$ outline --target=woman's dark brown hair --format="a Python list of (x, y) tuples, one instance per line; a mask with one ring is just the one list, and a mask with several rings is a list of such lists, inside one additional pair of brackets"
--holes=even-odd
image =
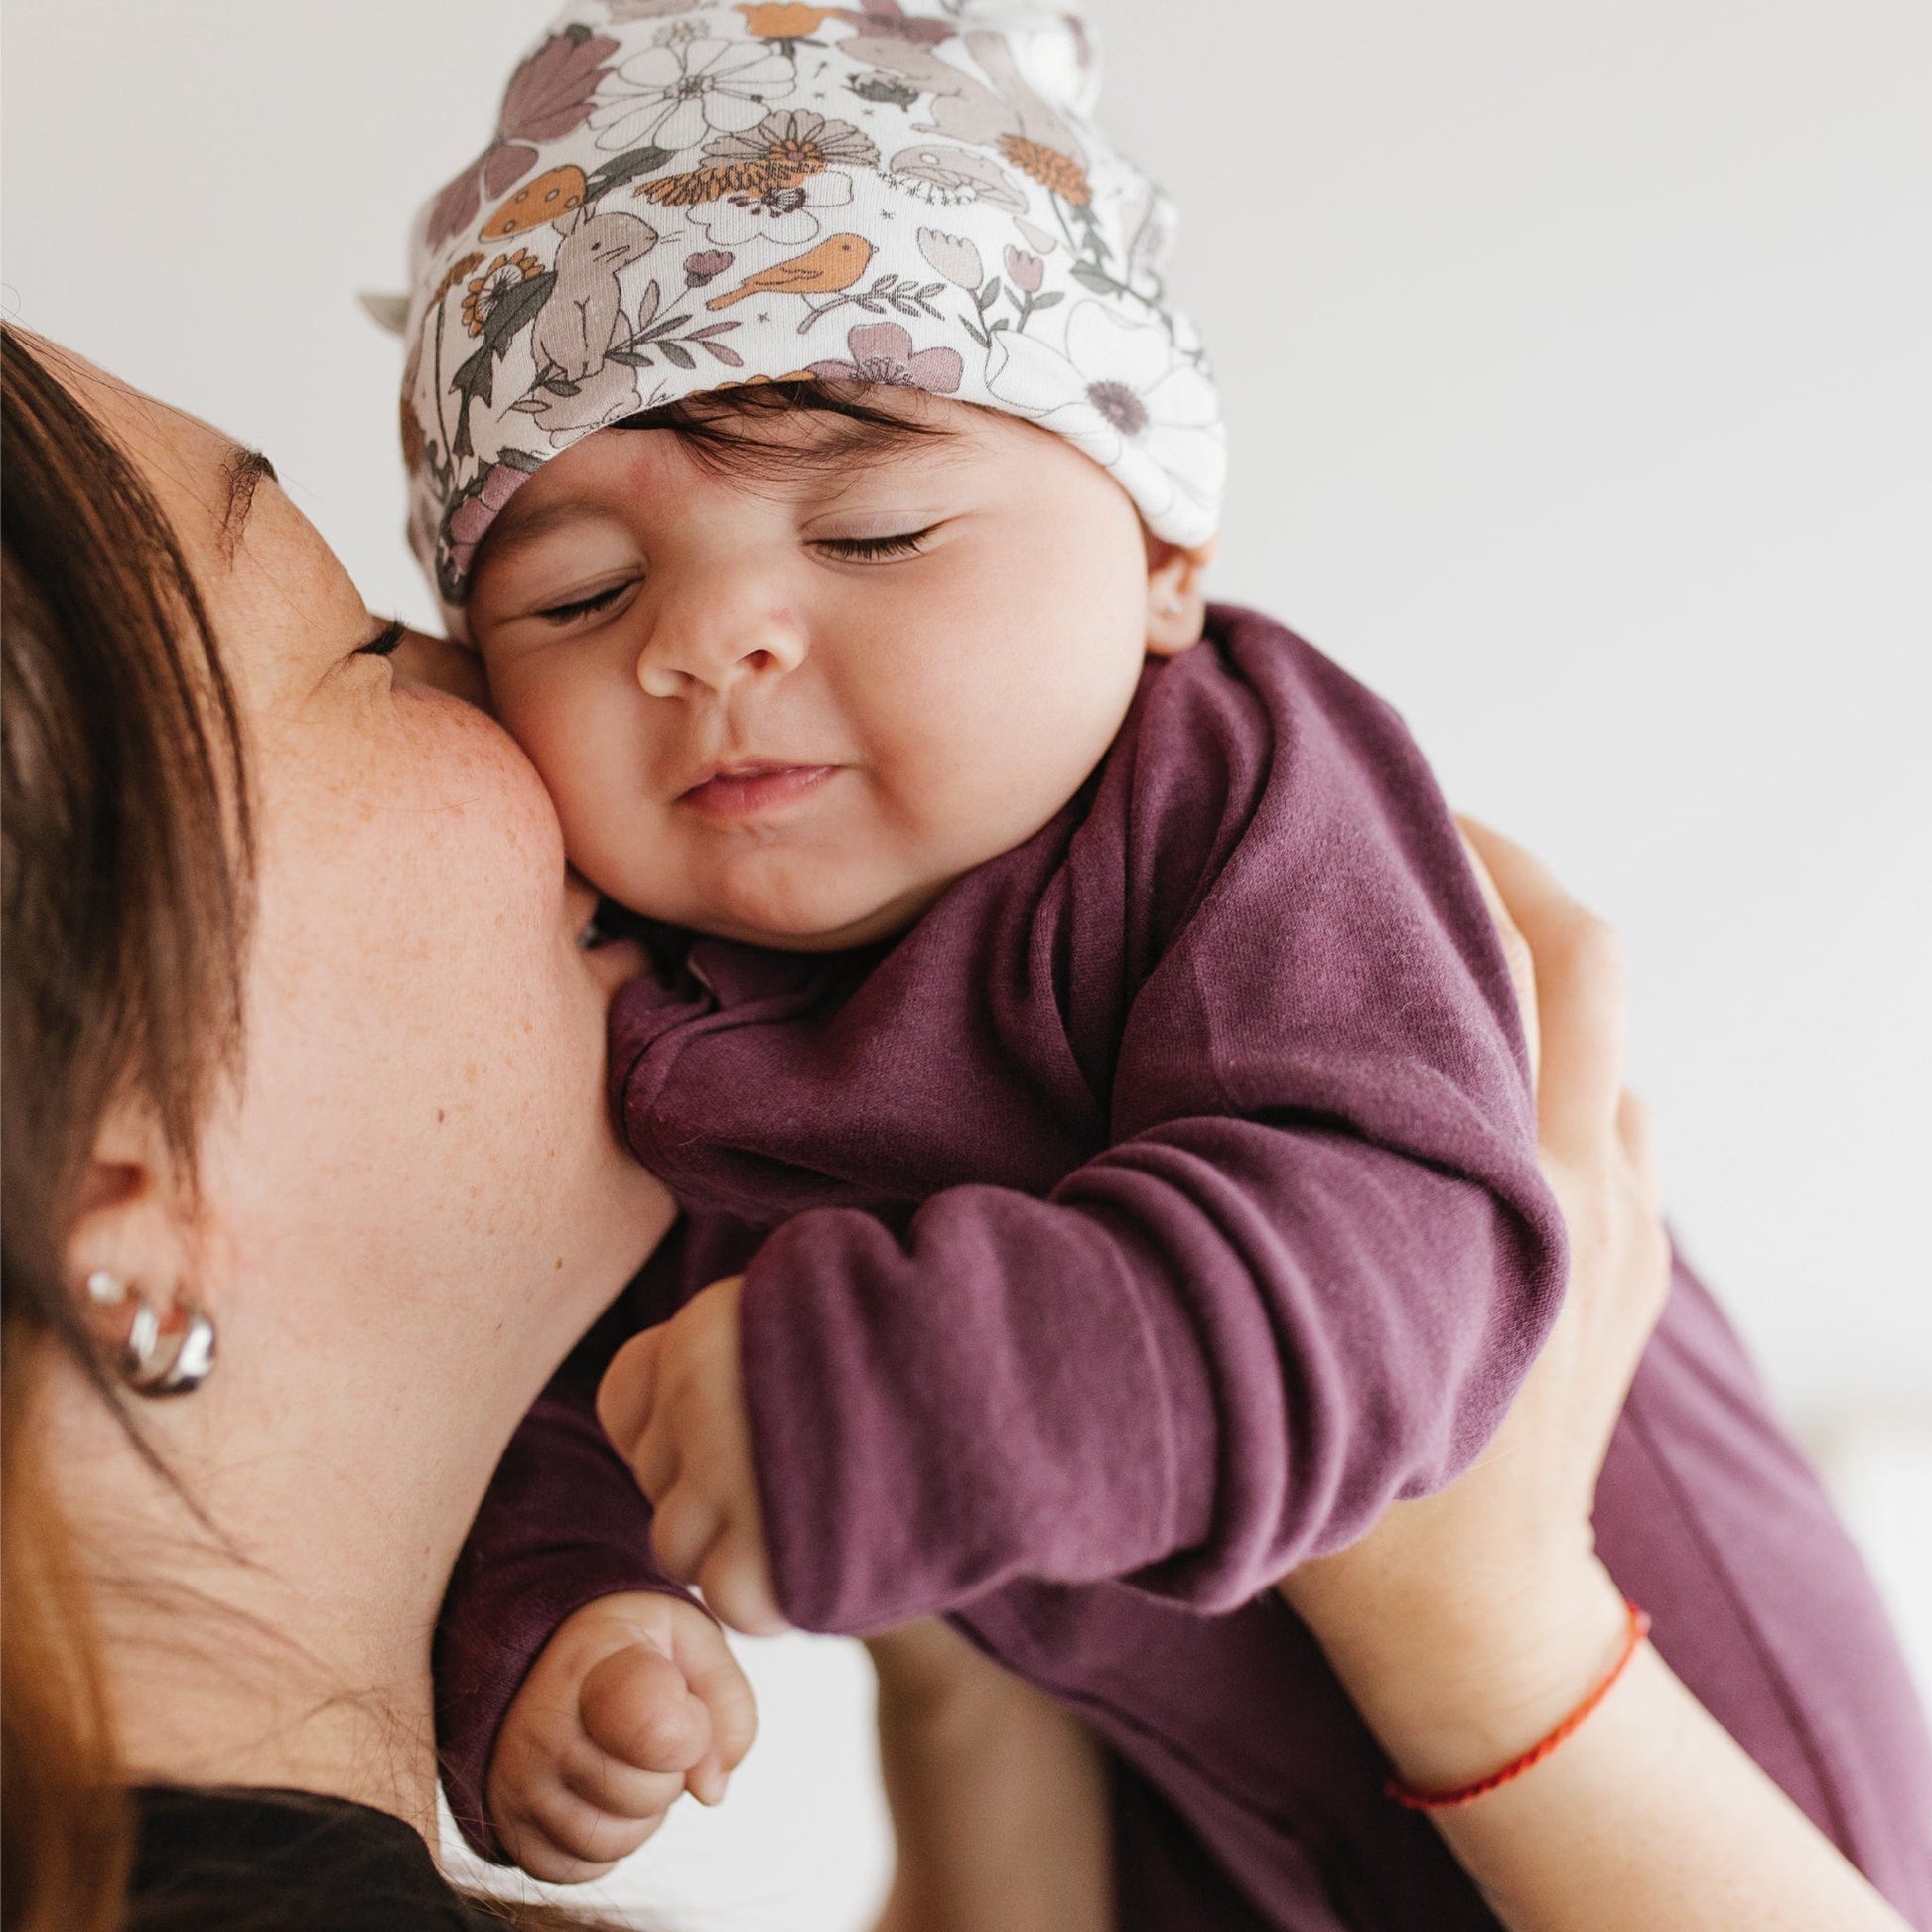
[[(243, 724), (205, 605), (175, 535), (136, 469), (56, 374), (58, 352), (0, 328), (0, 462), (5, 474), (5, 525), (0, 531), (0, 1028), (5, 1063), (0, 1099), (0, 1349), (4, 1349), (0, 1680), (5, 1809), (0, 1811), (0, 1920), (10, 1932), (107, 1932), (125, 1921), (133, 1820), (121, 1790), (85, 1582), (46, 1475), (35, 1398), (56, 1361), (86, 1378), (148, 1454), (127, 1397), (81, 1321), (63, 1254), (101, 1124), (114, 1106), (135, 1105), (154, 1119), (178, 1185), (193, 1191), (200, 1127), (241, 1048), (243, 972), (252, 900), (253, 849)], [(288, 1931), (312, 1923), (318, 1900), (259, 1897), (250, 1926)], [(479, 1908), (517, 1927), (592, 1927), (576, 1914), (474, 1899)], [(215, 1924), (199, 1899), (177, 1897), (133, 1917), (141, 1927)]]
[(67, 1280), (62, 1251), (99, 1128), (110, 1107), (127, 1102), (150, 1112), (184, 1186), (193, 1184), (199, 1124), (239, 1043), (241, 965), (248, 921), (249, 826), (240, 718), (192, 573), (140, 475), (54, 374), (47, 354), (7, 329), (1, 368), (5, 489), (0, 790), (4, 1092), (0, 1110), (0, 1186), (4, 1191), (0, 1317), (4, 1332), (4, 1649), (0, 1656), (5, 1797), (0, 1872), (7, 1926), (78, 1932), (116, 1922), (127, 1841), (84, 1592), (39, 1463), (34, 1391), (57, 1355), (87, 1378), (133, 1429), (124, 1397), (91, 1343)]

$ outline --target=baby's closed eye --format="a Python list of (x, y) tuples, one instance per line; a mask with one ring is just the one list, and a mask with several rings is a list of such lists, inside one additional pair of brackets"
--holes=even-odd
[(545, 606), (532, 614), (553, 625), (562, 626), (608, 610), (639, 581), (632, 576), (581, 596)]
[(842, 559), (860, 561), (880, 561), (917, 554), (938, 526), (928, 525), (917, 529), (886, 534), (860, 537), (830, 537), (814, 539), (814, 547)]

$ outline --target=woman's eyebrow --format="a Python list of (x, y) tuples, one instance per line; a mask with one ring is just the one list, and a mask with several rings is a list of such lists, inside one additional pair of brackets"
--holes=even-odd
[(236, 443), (230, 447), (224, 466), (227, 484), (227, 503), (222, 519), (222, 538), (231, 555), (241, 539), (257, 488), (262, 481), (280, 482), (274, 464), (261, 452)]

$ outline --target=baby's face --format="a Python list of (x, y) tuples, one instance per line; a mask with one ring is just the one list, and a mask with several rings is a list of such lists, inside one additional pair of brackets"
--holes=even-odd
[[(1073, 795), (1101, 759), (1125, 717), (1148, 649), (1180, 649), (1199, 629), (1175, 630), (1173, 553), (1147, 540), (1132, 503), (1108, 475), (1062, 440), (1002, 415), (905, 393), (901, 406), (946, 432), (768, 476), (709, 468), (672, 430), (602, 431), (551, 460), (512, 498), (481, 551), (468, 616), (499, 715), (533, 759), (555, 797), (574, 864), (607, 895), (644, 915), (735, 939), (804, 951), (858, 945), (903, 929), (961, 873), (1031, 837)], [(754, 421), (746, 434), (807, 451), (838, 434), (838, 419), (803, 412)]]

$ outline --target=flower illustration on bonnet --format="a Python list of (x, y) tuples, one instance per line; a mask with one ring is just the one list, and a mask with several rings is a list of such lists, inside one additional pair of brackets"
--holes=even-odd
[(1075, 445), (1112, 472), (1154, 521), (1178, 493), (1197, 505), (1212, 502), (1225, 471), (1225, 455), (1214, 392), (1191, 358), (1176, 348), (1161, 326), (1123, 319), (1101, 301), (1084, 301), (1070, 311), (1063, 355), (1032, 336), (1005, 332), (994, 339), (987, 385), (1000, 400)]
[(504, 92), (494, 138), (482, 155), (442, 190), (429, 213), (426, 240), (434, 248), (467, 227), (479, 212), (484, 196), (499, 198), (535, 164), (539, 155), (532, 143), (557, 140), (587, 120), (598, 85), (610, 70), (603, 63), (620, 50), (618, 42), (575, 25), (550, 38), (515, 70)]
[(1092, 203), (1093, 192), (1085, 167), (1076, 159), (1057, 150), (1018, 134), (1008, 134), (1001, 137), (998, 144), (1001, 153), (1013, 165), (1073, 207), (1087, 207)]
[(482, 337), (494, 307), (514, 288), (542, 272), (541, 262), (520, 247), (511, 254), (496, 256), (481, 274), (470, 281), (462, 306), (463, 322), (471, 337)]
[(452, 595), (452, 587), (465, 586), (478, 545), (508, 501), (529, 476), (529, 470), (508, 462), (498, 462), (489, 468), (452, 510), (446, 522), (447, 566), (444, 576), (445, 592), (458, 602), (460, 593)]
[(683, 266), (687, 288), (699, 288), (714, 280), (731, 266), (736, 256), (728, 251), (714, 249), (694, 253), (686, 257)]
[(1036, 294), (1040, 288), (1044, 270), (1044, 261), (1036, 255), (1024, 252), (1010, 245), (1003, 251), (1008, 276), (1016, 288), (1029, 295)]
[(452, 262), (441, 279), (431, 299), (431, 307), (441, 303), (458, 283), (463, 281), (483, 263), (484, 257), (481, 251), (471, 251), (463, 254)]
[(970, 238), (951, 235), (932, 228), (922, 227), (917, 231), (916, 240), (920, 253), (932, 268), (954, 284), (971, 292), (978, 292), (985, 279), (983, 263), (977, 247)]
[(956, 349), (938, 346), (914, 352), (909, 332), (896, 323), (860, 325), (849, 330), (847, 342), (850, 362), (827, 360), (808, 364), (808, 374), (822, 381), (918, 388), (937, 395), (953, 395), (960, 388), (964, 362)]
[(852, 124), (800, 109), (772, 112), (749, 130), (717, 136), (705, 144), (697, 169), (651, 181), (636, 192), (658, 206), (691, 208), (691, 222), (722, 248), (736, 248), (760, 237), (784, 246), (800, 246), (818, 237), (820, 224), (811, 210), (848, 205), (854, 192), (845, 168), (874, 168), (879, 155), (872, 141)]
[(703, 38), (675, 45), (649, 48), (622, 63), (599, 106), (589, 115), (599, 149), (617, 151), (651, 143), (674, 151), (696, 145), (710, 134), (743, 132), (765, 117), (768, 101), (793, 91), (793, 69), (785, 57), (765, 44)]
[(758, 195), (776, 187), (788, 187), (838, 167), (873, 167), (879, 158), (873, 142), (852, 124), (803, 110), (773, 111), (749, 130), (716, 136), (706, 142), (696, 169), (650, 181), (634, 192), (662, 207), (699, 207), (732, 195)]

